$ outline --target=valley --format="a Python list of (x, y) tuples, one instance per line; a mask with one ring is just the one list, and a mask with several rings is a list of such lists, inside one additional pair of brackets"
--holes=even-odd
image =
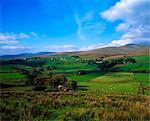
[[(149, 95), (150, 95), (149, 87), (150, 85), (149, 54), (145, 53), (137, 55), (138, 49), (135, 55), (130, 55), (133, 50), (129, 51), (125, 54), (120, 56), (120, 54), (110, 55), (103, 54), (99, 55), (91, 53), (89, 54), (81, 52), (82, 53), (65, 53), (50, 55), (44, 55), (36, 57), (20, 58), (10, 59), (2, 58), (1, 61), (0, 75), (1, 83), (1, 110), (2, 120), (34, 120), (32, 121), (41, 120), (46, 120), (71, 121), (75, 120), (80, 121), (117, 120), (149, 120), (149, 113), (147, 105), (148, 105), (150, 99)], [(143, 49), (142, 47), (137, 48)]]

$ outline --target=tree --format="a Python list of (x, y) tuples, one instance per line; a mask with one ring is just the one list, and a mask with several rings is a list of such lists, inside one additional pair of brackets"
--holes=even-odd
[(91, 65), (96, 63), (95, 60), (90, 60), (89, 59), (88, 64), (92, 64)]
[(73, 81), (68, 80), (65, 85), (70, 88), (74, 90), (78, 89), (77, 88), (77, 81), (71, 80)]
[(44, 85), (36, 85), (31, 88), (35, 91), (42, 91), (46, 89), (47, 87)]
[(72, 81), (71, 86), (72, 89), (75, 90), (77, 89), (77, 81)]
[(61, 74), (57, 74), (59, 75), (52, 75), (51, 80), (50, 78), (48, 83), (52, 86), (55, 87), (59, 85), (63, 85), (67, 82), (67, 78), (63, 75)]
[(40, 69), (33, 69), (32, 71), (28, 71), (27, 74), (27, 78), (25, 82), (25, 85), (34, 85), (36, 82), (37, 77), (41, 74), (41, 73)]
[(124, 61), (127, 63), (135, 63), (136, 61), (136, 60), (130, 57), (127, 58), (126, 57)]
[(106, 60), (101, 63), (96, 64), (99, 66), (97, 67), (100, 71), (104, 71), (107, 70), (110, 66), (110, 62)]

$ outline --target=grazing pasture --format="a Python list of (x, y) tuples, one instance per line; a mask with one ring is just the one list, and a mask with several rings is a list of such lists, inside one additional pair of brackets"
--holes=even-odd
[(150, 64), (149, 61), (150, 63), (150, 56), (148, 55), (144, 55), (146, 56), (136, 56), (131, 58), (134, 58), (136, 61), (136, 63), (129, 64), (119, 65), (115, 66), (115, 70), (116, 69), (119, 71), (125, 71), (123, 72), (132, 71), (139, 71), (137, 72), (147, 71), (148, 73)]

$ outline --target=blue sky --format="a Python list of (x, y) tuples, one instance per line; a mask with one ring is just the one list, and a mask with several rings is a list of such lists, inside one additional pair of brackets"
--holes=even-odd
[(130, 43), (134, 43), (149, 42), (149, 34), (150, 30), (149, 19), (149, 8), (150, 2), (147, 0), (0, 0), (0, 40), (1, 54), (15, 54), (25, 52), (53, 51), (83, 51), (109, 46), (119, 46), (124, 45)]

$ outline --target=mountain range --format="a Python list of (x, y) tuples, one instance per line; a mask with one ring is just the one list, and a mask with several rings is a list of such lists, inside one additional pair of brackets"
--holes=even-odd
[(34, 54), (30, 53), (26, 53), (14, 55), (6, 55), (0, 56), (1, 59), (13, 59), (34, 57), (40, 57), (38, 56), (46, 57), (50, 55), (89, 55), (106, 56), (118, 56), (125, 55), (129, 56), (140, 55), (150, 55), (150, 46), (148, 45), (131, 44), (126, 44), (128, 45), (117, 47), (108, 47), (96, 49), (95, 50), (85, 51), (68, 52), (39, 52)]

